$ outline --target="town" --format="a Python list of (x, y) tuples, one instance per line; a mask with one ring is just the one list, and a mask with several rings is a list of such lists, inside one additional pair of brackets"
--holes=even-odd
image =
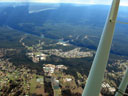
[[(20, 43), (28, 50), (30, 51), (27, 53), (26, 54), (33, 62), (38, 63), (40, 61), (44, 61), (48, 58), (46, 57), (53, 55), (64, 58), (80, 58), (93, 57), (94, 53), (94, 51), (81, 51), (81, 48), (79, 47), (77, 47), (71, 50), (65, 51), (64, 51), (61, 49), (51, 49), (53, 48), (49, 49), (43, 49), (43, 46), (45, 46), (45, 43), (40, 41), (38, 42), (40, 43), (32, 46), (27, 46), (23, 41), (23, 39), (27, 36), (23, 36), (25, 37), (21, 38)], [(46, 46), (57, 46), (55, 45), (60, 44), (64, 46), (62, 47), (70, 46), (71, 46), (71, 45), (64, 42), (60, 42), (60, 41), (54, 44), (50, 44)]]
[[(24, 66), (19, 67), (19, 68), (15, 66), (10, 62), (8, 60), (0, 59), (0, 94), (1, 96), (5, 96), (6, 94), (13, 95), (19, 95), (30, 96), (33, 94), (43, 96), (62, 96), (66, 93), (64, 92), (71, 92), (69, 93), (73, 95), (78, 94), (76, 95), (80, 96), (83, 90), (83, 89), (81, 86), (81, 85), (86, 83), (87, 79), (87, 77), (85, 76), (83, 76), (78, 72), (77, 71), (78, 79), (77, 81), (73, 76), (65, 73), (65, 70), (69, 70), (69, 68), (63, 65), (45, 64), (42, 67), (42, 75), (37, 74), (36, 70), (31, 70), (28, 68)], [(102, 84), (102, 90), (105, 91), (112, 93), (116, 92), (116, 88), (110, 86), (109, 83), (108, 83), (104, 81)]]
[[(36, 70), (30, 70), (30, 69), (23, 66), (19, 68), (18, 68), (15, 66), (10, 62), (8, 60), (0, 59), (0, 95), (4, 96), (8, 94), (9, 95), (21, 95), (28, 96), (33, 94), (45, 96), (49, 96), (51, 94), (55, 96), (62, 96), (62, 91), (67, 89), (67, 86), (70, 90), (70, 87), (77, 88), (74, 77), (70, 75), (64, 73), (63, 70), (67, 70), (68, 68), (66, 66), (62, 65), (56, 65), (56, 66), (52, 64), (47, 64), (43, 65), (42, 69), (42, 73), (44, 73), (44, 75), (38, 75), (36, 72)], [(49, 92), (47, 88), (50, 88), (51, 92)], [(61, 89), (60, 87), (61, 84)], [(51, 85), (51, 89), (50, 87)], [(61, 90), (62, 89), (64, 90)]]
[[(70, 59), (89, 58), (93, 57), (95, 53), (94, 51), (86, 50), (86, 51), (81, 50), (81, 47), (77, 47), (64, 51), (60, 49), (53, 48), (50, 46), (56, 46), (61, 44), (63, 47), (72, 46), (72, 45), (66, 43), (66, 46), (64, 42), (58, 43), (57, 41), (57, 43), (46, 45), (51, 47), (47, 49), (42, 47), (46, 46), (44, 42), (39, 41), (39, 44), (33, 45), (34, 46), (29, 46), (24, 42), (23, 42), (27, 35), (23, 36), (19, 41), (22, 45), (27, 50), (23, 56), (31, 62), (29, 66), (39, 66), (41, 70), (36, 69), (27, 66), (27, 64), (25, 61), (25, 65), (20, 64), (16, 66), (13, 62), (10, 61), (11, 58), (8, 57), (9, 53), (15, 53), (15, 54), (19, 51), (15, 49), (0, 49), (0, 95), (3, 96), (8, 96), (6, 95), (13, 96), (30, 96), (34, 95), (38, 96), (67, 96), (65, 95), (69, 94), (72, 96), (81, 96), (84, 87), (88, 78), (87, 75), (83, 74), (76, 70), (75, 71), (73, 75), (69, 72), (72, 71), (72, 67), (68, 66), (63, 63), (58, 64), (54, 64), (54, 62), (48, 63), (43, 63), (47, 61), (49, 57), (50, 59), (52, 55), (60, 57), (66, 59)], [(115, 80), (120, 79), (123, 75), (126, 68), (128, 64), (128, 61), (124, 60), (116, 60), (112, 63), (107, 65), (112, 70), (106, 70), (105, 75), (105, 79), (102, 83), (102, 87), (101, 94), (107, 93), (112, 95), (116, 92), (117, 88), (117, 86), (115, 82), (109, 79), (113, 77)], [(114, 68), (118, 68), (117, 72), (112, 69)], [(11, 57), (13, 56), (12, 54)]]

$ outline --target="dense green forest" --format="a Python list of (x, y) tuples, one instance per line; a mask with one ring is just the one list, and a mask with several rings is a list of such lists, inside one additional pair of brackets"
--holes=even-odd
[[(23, 32), (33, 34), (39, 36), (43, 35), (48, 38), (55, 39), (59, 39), (63, 38), (65, 40), (69, 40), (70, 43), (78, 46), (87, 47), (92, 49), (96, 49), (102, 32), (103, 28), (110, 6), (97, 5), (89, 6), (77, 6), (70, 4), (61, 4), (58, 6), (53, 10), (49, 10), (38, 12), (29, 13), (29, 11), (34, 11), (34, 7), (38, 6), (39, 8), (42, 4), (36, 5), (31, 6), (26, 4), (24, 5), (14, 7), (10, 6), (6, 7), (1, 7), (0, 14), (0, 25), (3, 26), (7, 25), (17, 30), (19, 30)], [(127, 45), (128, 41), (127, 29), (127, 25), (119, 24), (117, 24), (115, 33), (111, 52), (115, 54), (122, 55), (128, 55)], [(119, 15), (118, 16), (118, 20), (120, 20), (125, 21), (127, 16), (127, 11), (125, 7), (120, 7)], [(56, 5), (52, 6), (53, 7)], [(123, 18), (122, 16), (123, 13)]]

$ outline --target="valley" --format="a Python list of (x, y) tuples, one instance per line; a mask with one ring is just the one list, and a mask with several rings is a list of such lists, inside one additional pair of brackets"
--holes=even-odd
[[(95, 5), (93, 6), (78, 6), (62, 4), (60, 6), (56, 6), (54, 10), (46, 10), (33, 12), (29, 13), (29, 5), (25, 4), (14, 6), (2, 6), (0, 10), (0, 72), (0, 95), (5, 96), (8, 94), (11, 96), (33, 96), (31, 95), (40, 96), (81, 96), (84, 87), (86, 83), (91, 65), (94, 58), (99, 41), (108, 10), (110, 6), (104, 5), (104, 8), (101, 4), (100, 6)], [(117, 24), (110, 55), (109, 60), (105, 74), (105, 78), (102, 83), (102, 87), (101, 94), (104, 96), (114, 96), (114, 95), (128, 65), (128, 52), (127, 47), (128, 39), (127, 30), (128, 26), (124, 25)], [(125, 20), (125, 19), (121, 17), (122, 12), (127, 18), (126, 10), (122, 9), (125, 7), (121, 7), (118, 19)], [(103, 8), (102, 10), (101, 5)]]

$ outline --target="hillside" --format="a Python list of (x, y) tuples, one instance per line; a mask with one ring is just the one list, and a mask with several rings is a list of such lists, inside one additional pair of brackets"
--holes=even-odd
[[(22, 94), (27, 95), (38, 94), (38, 92), (43, 95), (52, 96), (54, 92), (54, 94), (60, 94), (63, 96), (69, 96), (67, 95), (76, 96), (80, 96), (82, 92), (86, 82), (87, 78), (99, 41), (103, 28), (110, 6), (104, 5), (85, 5), (63, 4), (46, 4), (32, 3), (28, 4), (24, 3), (20, 4), (6, 3), (1, 3), (0, 10), (0, 68), (3, 70), (0, 70), (0, 81), (2, 82), (6, 79), (6, 84), (2, 83), (2, 87), (0, 87), (0, 96), (2, 91), (4, 95), (11, 94), (11, 90), (15, 94)], [(119, 24), (117, 23), (109, 61), (105, 73), (105, 78), (102, 84), (102, 88), (101, 93), (105, 96), (113, 96), (117, 87), (120, 83), (121, 79), (128, 64), (128, 36), (127, 32), (128, 28), (127, 25)], [(118, 21), (126, 21), (128, 16), (127, 11), (127, 7), (121, 6), (118, 17)], [(19, 83), (25, 85), (26, 92), (23, 86), (18, 86)], [(28, 75), (25, 73), (29, 73), (28, 78), (29, 76), (30, 80), (24, 78)], [(14, 79), (12, 79), (14, 75), (18, 76)], [(109, 88), (103, 87), (108, 85), (111, 87)], [(20, 90), (16, 90), (16, 88), (21, 88)], [(6, 78), (1, 79), (4, 75)], [(17, 74), (18, 71), (22, 74)], [(23, 70), (27, 70), (24, 73)], [(15, 80), (17, 81), (15, 85)], [(109, 90), (112, 88), (114, 90)], [(40, 86), (43, 85), (43, 87)]]

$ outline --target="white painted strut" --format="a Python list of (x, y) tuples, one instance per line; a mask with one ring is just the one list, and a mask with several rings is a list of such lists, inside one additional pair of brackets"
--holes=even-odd
[(101, 38), (96, 54), (94, 60), (89, 74), (88, 79), (83, 92), (82, 96), (99, 96), (101, 88), (101, 85), (104, 78), (104, 74), (108, 60), (109, 55), (112, 41), (113, 37), (113, 35), (115, 28), (115, 24), (118, 12), (118, 11), (120, 0), (113, 0), (113, 1), (110, 12), (105, 25)]
[(128, 84), (128, 67), (127, 70), (123, 78), (119, 87), (118, 91), (117, 91), (115, 96), (123, 96), (123, 93), (125, 93), (126, 88)]

